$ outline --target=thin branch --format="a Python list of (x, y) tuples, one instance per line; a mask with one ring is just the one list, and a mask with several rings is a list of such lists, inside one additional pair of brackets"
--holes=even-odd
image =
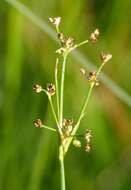
[(59, 118), (60, 111), (59, 98), (59, 93), (58, 80), (58, 58), (56, 59), (55, 72), (55, 80), (56, 90), (56, 94), (57, 108), (58, 116)]
[(49, 130), (55, 132), (57, 132), (57, 130), (48, 126), (44, 125), (43, 124), (40, 128), (48, 129)]
[(51, 107), (54, 118), (58, 128), (60, 135), (63, 136), (63, 134), (61, 128), (59, 124), (59, 121), (58, 121), (56, 113), (53, 105), (52, 98), (48, 92), (44, 89), (41, 90), (47, 95), (47, 96), (49, 100)]
[(52, 112), (57, 125), (60, 135), (63, 136), (63, 134), (60, 126), (56, 115), (52, 101), (52, 100), (51, 96), (48, 96), (49, 101), (51, 106)]
[(62, 127), (63, 115), (63, 105), (64, 91), (64, 83), (65, 73), (65, 69), (67, 56), (65, 53), (63, 60), (62, 66), (62, 70), (61, 83), (60, 85), (61, 85), (60, 100), (60, 114), (59, 119), (60, 121), (59, 122), (61, 127)]

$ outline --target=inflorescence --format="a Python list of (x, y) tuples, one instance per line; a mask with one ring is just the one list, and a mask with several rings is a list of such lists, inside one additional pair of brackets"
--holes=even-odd
[[(81, 143), (80, 139), (83, 138), (85, 142), (85, 150), (86, 152), (90, 152), (91, 148), (91, 144), (92, 134), (91, 130), (89, 129), (86, 130), (85, 134), (81, 135), (77, 134), (76, 132), (85, 113), (85, 109), (87, 105), (89, 98), (89, 97), (94, 86), (98, 86), (99, 85), (98, 76), (101, 70), (105, 64), (106, 63), (112, 58), (112, 55), (108, 53), (103, 53), (103, 51), (100, 55), (100, 58), (101, 64), (98, 70), (96, 71), (92, 71), (88, 72), (83, 68), (80, 69), (81, 74), (86, 78), (89, 83), (90, 87), (89, 94), (88, 92), (87, 98), (81, 112), (77, 122), (74, 122), (73, 119), (65, 119), (63, 115), (61, 104), (63, 104), (63, 102), (61, 102), (62, 98), (63, 97), (59, 97), (59, 94), (63, 96), (62, 91), (62, 86), (63, 82), (61, 85), (61, 93), (60, 93), (59, 92), (57, 77), (56, 75), (55, 78), (56, 84), (51, 83), (46, 86), (48, 87), (44, 89), (41, 85), (38, 84), (34, 85), (33, 89), (35, 93), (45, 92), (48, 97), (52, 110), (57, 127), (56, 129), (51, 128), (58, 133), (60, 137), (63, 148), (67, 149), (71, 142), (72, 140), (72, 144), (76, 147), (79, 148), (81, 147)], [(59, 17), (55, 17), (57, 18), (49, 18), (49, 21), (55, 26), (57, 33), (58, 39), (60, 43), (60, 48), (56, 50), (56, 54), (57, 53), (61, 54), (65, 59), (69, 53), (78, 47), (85, 44), (89, 42), (94, 43), (96, 43), (100, 34), (99, 29), (96, 29), (90, 34), (89, 39), (82, 42), (78, 44), (76, 44), (74, 38), (67, 36), (62, 32), (61, 32), (59, 27), (61, 22), (61, 18)], [(38, 128), (44, 127), (43, 122), (39, 119), (38, 119), (34, 121), (34, 125)], [(52, 96), (56, 96), (55, 95), (57, 96), (57, 111), (55, 111), (52, 100)], [(47, 128), (52, 129), (49, 127), (45, 127)], [(58, 63), (58, 58), (57, 61)], [(57, 75), (57, 71), (56, 74)]]

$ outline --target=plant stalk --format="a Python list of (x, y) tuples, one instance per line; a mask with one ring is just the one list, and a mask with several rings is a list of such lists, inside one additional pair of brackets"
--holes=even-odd
[(65, 174), (64, 161), (64, 154), (63, 147), (64, 146), (60, 145), (59, 150), (59, 156), (60, 168), (61, 182), (61, 190), (66, 190), (65, 179)]
[(52, 112), (57, 125), (58, 129), (59, 132), (62, 137), (63, 135), (63, 134), (60, 126), (57, 118), (56, 113), (54, 109), (54, 106), (53, 105), (51, 96), (48, 96), (49, 101), (51, 106)]
[(56, 59), (55, 72), (55, 80), (56, 90), (56, 94), (57, 108), (57, 112), (59, 118), (60, 109), (59, 111), (60, 108), (59, 103), (59, 94), (58, 81), (58, 58)]
[(64, 57), (62, 67), (62, 72), (61, 81), (61, 85), (60, 100), (60, 110), (59, 123), (62, 128), (63, 114), (63, 104), (64, 90), (64, 84), (65, 72), (65, 68), (67, 56), (67, 54), (65, 54)]

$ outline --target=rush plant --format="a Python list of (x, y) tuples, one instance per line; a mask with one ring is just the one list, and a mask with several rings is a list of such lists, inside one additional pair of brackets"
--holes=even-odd
[[(65, 69), (67, 64), (67, 59), (70, 53), (77, 48), (83, 45), (89, 43), (87, 42), (95, 43), (97, 42), (99, 35), (99, 29), (96, 29), (89, 37), (89, 39), (77, 44), (76, 44), (74, 39), (70, 36), (66, 36), (62, 31), (61, 33), (60, 26), (61, 18), (59, 17), (55, 17), (57, 18), (49, 18), (49, 21), (55, 26), (59, 42), (60, 42), (60, 48), (56, 50), (56, 54), (60, 54), (63, 60), (61, 64), (58, 58), (56, 58), (55, 73), (55, 84), (49, 83), (51, 84), (48, 84), (46, 89), (42, 87), (42, 86), (38, 84), (34, 85), (33, 90), (37, 93), (44, 92), (47, 96), (51, 107), (55, 122), (57, 127), (55, 128), (50, 127), (44, 124), (41, 120), (42, 119), (37, 119), (34, 121), (34, 125), (38, 128), (43, 128), (47, 129), (56, 133), (56, 137), (59, 137), (59, 156), (58, 156), (60, 164), (61, 184), (61, 190), (66, 190), (65, 175), (64, 160), (65, 156), (68, 151), (71, 144), (73, 144), (75, 147), (80, 148), (81, 146), (80, 137), (83, 137), (85, 141), (85, 150), (86, 152), (90, 152), (91, 146), (91, 139), (92, 137), (91, 130), (87, 129), (83, 135), (78, 135), (77, 132), (80, 126), (82, 118), (83, 118), (86, 112), (86, 108), (90, 99), (91, 94), (94, 87), (99, 85), (98, 77), (103, 67), (112, 57), (112, 55), (108, 53), (103, 53), (103, 51), (100, 55), (100, 66), (97, 71), (92, 71), (88, 73), (84, 68), (80, 69), (81, 74), (86, 78), (89, 84), (89, 89), (87, 93), (86, 97), (84, 101), (78, 118), (75, 122), (71, 119), (65, 118), (64, 115), (63, 107), (64, 89)], [(56, 111), (52, 100), (55, 95), (56, 97), (56, 102), (57, 107)], [(59, 82), (58, 79), (58, 72), (59, 72), (61, 76), (61, 80)], [(58, 68), (59, 63), (63, 66), (59, 67)], [(61, 67), (61, 70), (57, 69)]]

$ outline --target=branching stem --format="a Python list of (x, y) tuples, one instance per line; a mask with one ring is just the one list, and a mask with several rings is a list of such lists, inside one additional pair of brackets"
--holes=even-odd
[(62, 69), (61, 81), (61, 85), (60, 100), (60, 111), (59, 122), (61, 127), (62, 127), (63, 115), (63, 104), (64, 90), (64, 84), (65, 72), (65, 68), (67, 56), (67, 54), (64, 54), (63, 58), (64, 56), (63, 60)]
[[(70, 145), (72, 141), (73, 137), (76, 133), (80, 125), (80, 123), (85, 113), (85, 111), (89, 101), (94, 85), (95, 87), (95, 82), (92, 82), (90, 85), (90, 87), (86, 98), (82, 107), (82, 109), (80, 115), (76, 124), (74, 127), (73, 132), (72, 130), (71, 136), (66, 143), (65, 147), (64, 151), (65, 149), (65, 154), (67, 152)], [(98, 70), (96, 74), (96, 78), (97, 78), (104, 65), (104, 63), (102, 63)]]

